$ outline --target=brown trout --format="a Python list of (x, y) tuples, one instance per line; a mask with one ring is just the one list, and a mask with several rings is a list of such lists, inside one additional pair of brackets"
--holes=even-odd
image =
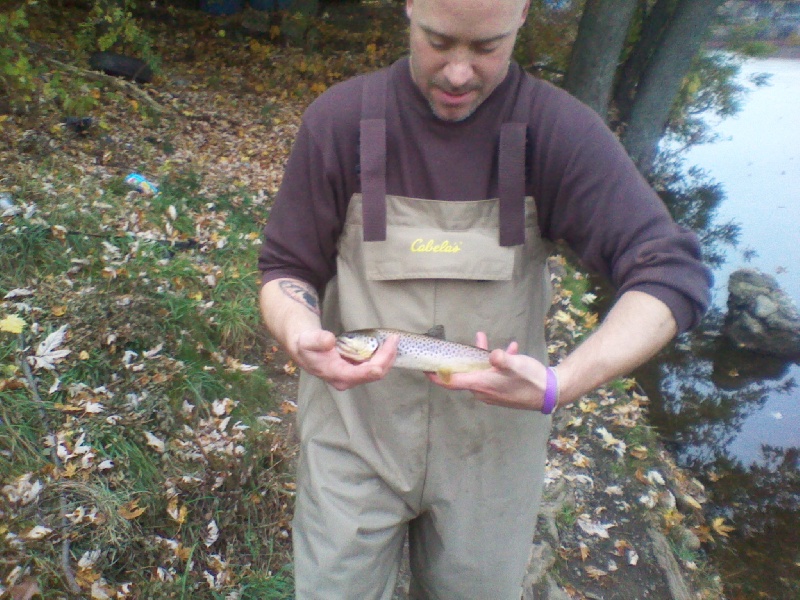
[(395, 367), (437, 373), (443, 381), (448, 382), (453, 373), (467, 372), (492, 368), (489, 362), (490, 352), (477, 347), (445, 340), (443, 327), (437, 325), (425, 334), (421, 334), (387, 328), (365, 329), (345, 332), (336, 337), (336, 348), (343, 357), (353, 362), (359, 363), (368, 360), (386, 340), (390, 334), (396, 334), (399, 338)]

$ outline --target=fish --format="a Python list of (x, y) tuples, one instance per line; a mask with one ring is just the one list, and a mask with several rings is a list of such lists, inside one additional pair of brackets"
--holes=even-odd
[(336, 336), (336, 349), (343, 358), (355, 363), (368, 361), (392, 333), (399, 338), (396, 358), (393, 367), (436, 373), (445, 383), (449, 382), (452, 374), (488, 369), (492, 367), (489, 361), (490, 351), (470, 345), (444, 340), (444, 329), (440, 324), (423, 334), (388, 328), (378, 328), (347, 331)]

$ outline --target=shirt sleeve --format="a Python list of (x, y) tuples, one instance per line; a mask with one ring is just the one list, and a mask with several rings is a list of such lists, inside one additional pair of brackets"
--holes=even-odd
[(696, 235), (676, 224), (658, 195), (640, 174), (615, 136), (591, 110), (574, 100), (572, 117), (567, 121), (563, 116), (554, 118), (545, 132), (540, 134), (534, 160), (539, 169), (536, 195), (540, 212), (539, 221), (543, 235), (553, 240), (564, 240), (578, 255), (588, 268), (608, 278), (620, 294), (632, 290), (645, 292), (661, 300), (670, 308), (681, 332), (696, 326), (709, 305), (711, 280), (710, 270), (702, 263), (700, 244)]
[(272, 280), (284, 277), (299, 279), (310, 284), (321, 293), (326, 283), (333, 275), (335, 268), (336, 243), (341, 229), (341, 221), (336, 214), (335, 186), (327, 174), (325, 151), (316, 142), (308, 125), (304, 120), (297, 135), (285, 169), (281, 185), (263, 233), (263, 240), (258, 263), (262, 276), (262, 285)]

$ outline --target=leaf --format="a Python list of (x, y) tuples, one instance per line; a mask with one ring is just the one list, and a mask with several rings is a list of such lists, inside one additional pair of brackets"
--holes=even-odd
[(214, 519), (213, 519), (206, 525), (206, 533), (204, 536), (204, 544), (208, 547), (212, 546), (216, 542), (219, 537), (219, 529)]
[(144, 434), (147, 440), (147, 444), (156, 450), (157, 452), (162, 453), (165, 451), (165, 443), (149, 431), (145, 431)]
[(168, 515), (179, 524), (182, 525), (186, 520), (189, 511), (185, 505), (179, 505), (179, 501), (177, 496), (170, 498), (167, 510)]
[(0, 331), (3, 331), (15, 334), (21, 333), (27, 324), (23, 319), (16, 315), (10, 315), (0, 320)]
[(3, 298), (7, 300), (19, 297), (29, 296), (35, 294), (32, 290), (25, 288), (17, 288), (8, 292)]
[(711, 524), (711, 528), (718, 534), (724, 537), (728, 537), (728, 534), (735, 531), (735, 527), (725, 524), (723, 517), (718, 517), (713, 520)]
[(590, 553), (588, 546), (585, 543), (581, 542), (579, 545), (579, 551), (581, 559), (584, 563), (588, 558)]
[(42, 526), (37, 525), (28, 531), (22, 536), (26, 539), (33, 540), (39, 540), (44, 538), (48, 536), (53, 530), (49, 528)]
[(608, 575), (608, 573), (594, 566), (588, 565), (584, 569), (589, 577), (594, 580), (598, 580)]
[(626, 452), (627, 446), (624, 441), (616, 438), (604, 427), (598, 427), (595, 431), (602, 438), (606, 448), (612, 448), (619, 456), (623, 456)]
[(609, 539), (608, 529), (615, 527), (615, 524), (607, 524), (591, 521), (588, 515), (581, 515), (577, 521), (578, 525), (585, 533), (605, 539)]
[(55, 369), (55, 364), (71, 353), (70, 349), (57, 349), (64, 341), (68, 325), (64, 325), (49, 335), (38, 345), (35, 357), (29, 357), (29, 362), (31, 362), (35, 368), (43, 368), (49, 370)]
[(127, 503), (118, 509), (118, 514), (123, 518), (127, 520), (134, 520), (146, 512), (146, 507), (139, 507), (138, 504), (139, 500), (135, 499)]

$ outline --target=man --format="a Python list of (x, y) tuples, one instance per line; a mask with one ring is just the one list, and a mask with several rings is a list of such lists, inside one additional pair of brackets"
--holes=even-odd
[[(347, 81), (328, 90), (305, 113), (265, 235), (260, 262), (263, 278), (260, 303), (267, 326), (302, 369), (297, 426), (301, 442), (294, 535), (297, 598), (344, 599), (391, 598), (406, 533), (409, 539), (413, 598), (518, 600), (539, 506), (551, 411), (647, 360), (677, 333), (696, 324), (708, 302), (709, 275), (700, 262), (696, 238), (678, 228), (602, 122), (590, 110), (557, 88), (529, 76), (509, 60), (517, 33), (528, 13), (524, 0), (406, 0), (410, 27), (410, 56), (377, 73)], [(611, 312), (593, 335), (553, 370), (548, 368), (543, 324), (551, 296), (546, 262), (549, 240), (565, 239), (589, 267), (608, 276), (621, 292)], [(390, 338), (367, 363), (350, 364), (335, 351), (334, 334), (351, 329), (382, 326), (422, 332), (443, 323), (448, 339), (494, 348), (489, 370), (454, 375), (446, 382), (431, 374), (391, 369), (398, 340)]]

